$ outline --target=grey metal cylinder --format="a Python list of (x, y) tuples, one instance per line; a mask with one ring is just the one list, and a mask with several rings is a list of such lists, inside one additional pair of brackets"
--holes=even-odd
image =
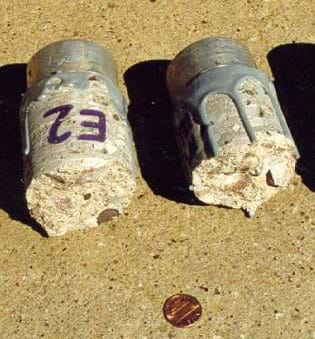
[(252, 67), (256, 66), (248, 49), (237, 41), (225, 38), (207, 38), (193, 43), (181, 51), (174, 59), (169, 66), (167, 74), (167, 80), (169, 89), (174, 100), (185, 92), (185, 88), (196, 78), (203, 73), (207, 72), (215, 68), (231, 65), (246, 65)]
[(27, 83), (29, 87), (58, 73), (73, 72), (91, 72), (104, 75), (110, 79), (117, 87), (117, 69), (111, 53), (106, 49), (91, 41), (75, 40), (66, 40), (53, 43), (39, 50), (31, 59), (27, 67)]
[(126, 103), (117, 86), (117, 73), (116, 66), (109, 52), (91, 41), (67, 40), (54, 43), (40, 50), (30, 61), (27, 68), (28, 88), (24, 97), (20, 113), (24, 157), (24, 172), (27, 204), (31, 214), (43, 227), (49, 235), (61, 235), (73, 230), (95, 227), (114, 216), (119, 215), (128, 205), (135, 190), (135, 178), (136, 174), (132, 135), (127, 119)]
[(298, 154), (288, 127), (280, 107), (273, 84), (263, 72), (257, 69), (248, 49), (234, 40), (223, 38), (208, 38), (193, 43), (178, 54), (170, 64), (167, 73), (167, 83), (175, 108), (174, 116), (176, 137), (187, 181), (197, 197), (204, 202), (238, 208), (242, 208), (252, 215), (260, 204), (267, 200), (279, 190), (289, 184), (294, 176), (294, 164)]

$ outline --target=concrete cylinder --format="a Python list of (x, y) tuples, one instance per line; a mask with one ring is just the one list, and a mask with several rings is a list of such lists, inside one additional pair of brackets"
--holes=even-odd
[(273, 84), (262, 71), (257, 69), (248, 49), (234, 40), (223, 38), (208, 38), (191, 44), (178, 54), (170, 64), (167, 73), (167, 83), (175, 108), (175, 132), (185, 174), (191, 189), (200, 200), (206, 203), (244, 209), (250, 215), (254, 215), (256, 208), (290, 183), (295, 176), (295, 164), (298, 153), (279, 104)]
[(128, 205), (135, 190), (135, 163), (132, 136), (127, 119), (126, 104), (118, 88), (116, 66), (109, 52), (93, 42), (76, 40), (67, 40), (54, 43), (42, 49), (32, 57), (27, 68), (28, 89), (24, 97), (20, 113), (24, 158), (24, 169), (26, 196), (28, 207), (33, 218), (40, 223), (50, 236), (62, 235), (69, 231), (94, 227), (120, 214)]

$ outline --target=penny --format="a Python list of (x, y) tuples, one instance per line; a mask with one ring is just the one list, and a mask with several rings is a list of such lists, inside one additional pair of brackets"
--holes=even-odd
[(198, 300), (194, 297), (190, 295), (184, 294), (176, 294), (167, 299), (164, 304), (163, 309), (164, 316), (167, 321), (176, 327), (182, 328), (186, 328), (191, 326), (197, 322), (200, 318), (202, 313), (202, 309), (201, 305)]

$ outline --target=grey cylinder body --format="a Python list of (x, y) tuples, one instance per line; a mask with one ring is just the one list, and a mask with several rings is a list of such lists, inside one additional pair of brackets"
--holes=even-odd
[(40, 50), (31, 60), (27, 67), (28, 88), (23, 101), (20, 114), (25, 162), (24, 170), (25, 178), (26, 198), (31, 214), (45, 229), (49, 235), (61, 235), (72, 230), (94, 227), (116, 215), (120, 214), (129, 203), (135, 188), (135, 164), (131, 132), (128, 124), (125, 101), (118, 89), (116, 67), (111, 56), (106, 50), (94, 43), (86, 41), (69, 40), (54, 43)]
[(242, 208), (252, 215), (260, 204), (270, 198), (280, 189), (287, 186), (294, 176), (294, 169), (297, 152), (288, 127), (282, 112), (272, 83), (263, 72), (256, 68), (248, 49), (233, 40), (221, 38), (209, 38), (197, 42), (189, 46), (176, 56), (169, 66), (167, 74), (167, 82), (175, 107), (175, 131), (186, 177), (197, 197), (204, 202), (238, 208)]

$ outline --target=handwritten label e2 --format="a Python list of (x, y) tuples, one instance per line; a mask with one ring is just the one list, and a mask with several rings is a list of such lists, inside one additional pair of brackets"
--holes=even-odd
[[(104, 142), (106, 138), (106, 121), (105, 114), (99, 110), (91, 109), (83, 109), (78, 113), (83, 116), (88, 116), (97, 117), (98, 121), (96, 122), (85, 120), (81, 122), (81, 126), (84, 127), (96, 129), (98, 130), (98, 134), (87, 134), (83, 133), (78, 136), (78, 140)], [(68, 131), (60, 135), (58, 134), (58, 130), (66, 116), (68, 115), (73, 108), (74, 105), (66, 104), (54, 108), (48, 111), (44, 114), (44, 118), (51, 116), (51, 115), (59, 113), (51, 126), (49, 130), (48, 139), (48, 143), (53, 144), (57, 144), (61, 143), (65, 141), (70, 137), (72, 133)]]

